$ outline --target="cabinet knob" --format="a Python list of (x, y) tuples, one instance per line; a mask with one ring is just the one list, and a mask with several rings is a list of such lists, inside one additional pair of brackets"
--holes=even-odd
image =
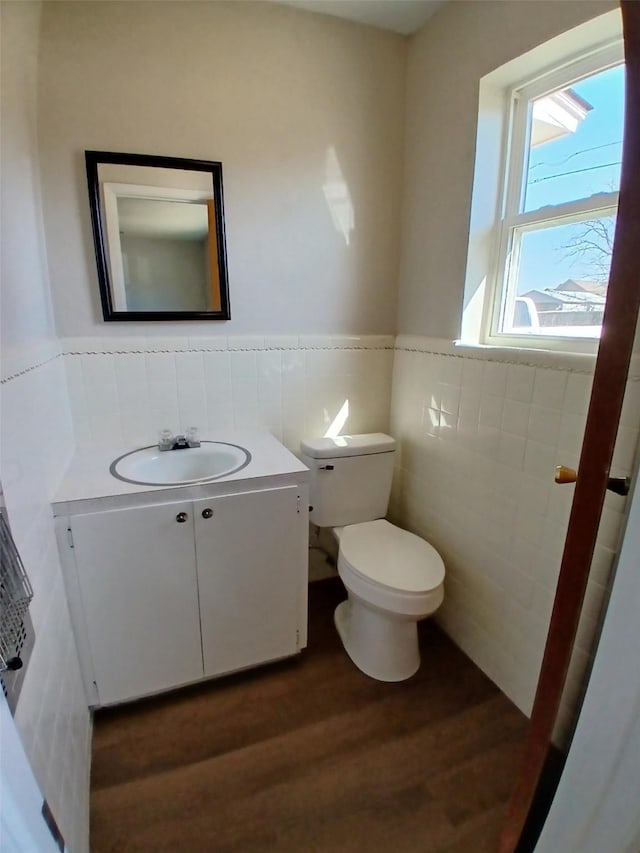
[(202, 510), (202, 517), (205, 519), (210, 519), (213, 515), (213, 510), (208, 507)]
[(188, 519), (188, 514), (185, 512), (179, 512), (176, 516), (176, 522), (181, 523), (185, 523)]

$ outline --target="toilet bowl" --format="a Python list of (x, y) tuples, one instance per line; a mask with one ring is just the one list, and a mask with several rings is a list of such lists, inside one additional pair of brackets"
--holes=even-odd
[(384, 520), (375, 520), (345, 527), (335, 532), (339, 540), (338, 571), (348, 593), (348, 599), (340, 604), (335, 611), (334, 621), (345, 650), (355, 665), (367, 675), (380, 681), (393, 682), (404, 680), (414, 675), (420, 665), (417, 626), (418, 621), (430, 615), (439, 607), (443, 599), (444, 564), (438, 553), (425, 540)]
[(335, 611), (336, 628), (349, 657), (362, 672), (378, 680), (392, 682), (404, 680), (416, 672), (420, 664), (417, 623), (435, 611), (443, 601), (444, 564), (436, 550), (423, 539), (385, 520), (394, 468), (395, 440), (384, 433), (307, 439), (301, 443), (303, 460), (310, 470), (310, 521), (320, 527), (331, 528), (339, 542), (338, 571), (349, 596)]

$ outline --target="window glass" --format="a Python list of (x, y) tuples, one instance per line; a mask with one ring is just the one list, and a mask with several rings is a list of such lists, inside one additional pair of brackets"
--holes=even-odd
[(601, 215), (589, 215), (580, 220), (562, 224), (545, 224), (539, 227), (514, 229), (508, 275), (510, 296), (504, 300), (502, 331), (515, 334), (599, 338), (608, 282), (615, 226), (615, 211), (611, 210)]
[(605, 52), (577, 62), (566, 70), (563, 86), (557, 72), (551, 72), (552, 84), (546, 89), (544, 78), (515, 94), (511, 163), (507, 163), (509, 182), (502, 228), (493, 329), (498, 334), (562, 339), (596, 338), (600, 336), (610, 270), (620, 178), (624, 119), (624, 64), (610, 65), (617, 60)]
[(524, 184), (524, 212), (530, 212), (548, 205), (555, 205), (585, 198), (598, 193), (614, 192), (619, 189), (624, 110), (624, 65), (619, 65), (591, 75), (571, 85), (534, 100), (530, 109), (530, 140)]

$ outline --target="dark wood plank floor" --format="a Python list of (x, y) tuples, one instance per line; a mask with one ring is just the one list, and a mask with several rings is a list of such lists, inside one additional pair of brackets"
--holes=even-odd
[(340, 645), (332, 621), (334, 607), (345, 595), (339, 581), (328, 580), (311, 586), (309, 648), (297, 659), (96, 714), (92, 769), (91, 852), (162, 851), (233, 853), (358, 853), (362, 851), (476, 853), (494, 850), (526, 728), (526, 719), (470, 661), (429, 620), (419, 625), (423, 663), (418, 674), (402, 684), (383, 684), (367, 678), (352, 665)]

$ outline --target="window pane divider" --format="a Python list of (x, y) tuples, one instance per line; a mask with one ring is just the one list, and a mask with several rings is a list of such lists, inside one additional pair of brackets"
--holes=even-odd
[(613, 192), (565, 203), (559, 205), (547, 206), (528, 212), (505, 217), (504, 223), (505, 227), (510, 228), (543, 225), (562, 220), (566, 221), (579, 220), (592, 215), (596, 219), (604, 212), (617, 207), (619, 192)]

